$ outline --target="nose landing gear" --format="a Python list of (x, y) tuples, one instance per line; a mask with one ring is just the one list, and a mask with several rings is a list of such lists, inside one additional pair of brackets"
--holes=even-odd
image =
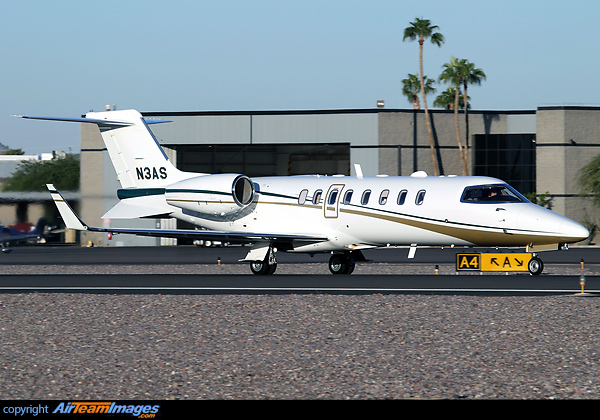
[(531, 275), (538, 275), (542, 273), (544, 266), (542, 260), (534, 254), (530, 260), (528, 264), (528, 269)]

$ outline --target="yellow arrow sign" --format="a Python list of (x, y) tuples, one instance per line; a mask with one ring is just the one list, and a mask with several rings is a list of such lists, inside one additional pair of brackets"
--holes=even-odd
[(456, 267), (457, 271), (528, 271), (528, 264), (532, 257), (532, 253), (482, 253), (480, 254), (457, 254), (457, 258)]
[(532, 256), (532, 253), (481, 253), (481, 271), (528, 271), (528, 264)]

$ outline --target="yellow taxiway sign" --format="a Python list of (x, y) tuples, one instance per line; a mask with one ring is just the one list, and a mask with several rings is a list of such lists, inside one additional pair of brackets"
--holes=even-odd
[(532, 257), (532, 253), (471, 253), (469, 254), (457, 254), (457, 258), (456, 267), (457, 271), (529, 271), (528, 264)]

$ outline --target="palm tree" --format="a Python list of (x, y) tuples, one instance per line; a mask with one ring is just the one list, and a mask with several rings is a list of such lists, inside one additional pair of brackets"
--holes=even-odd
[(464, 176), (468, 175), (468, 171), (466, 147), (463, 147), (460, 136), (458, 118), (459, 100), (460, 90), (462, 79), (460, 61), (453, 57), (451, 57), (451, 61), (443, 65), (444, 69), (440, 75), (439, 80), (447, 83), (451, 86), (447, 91), (453, 90), (454, 92), (453, 104), (452, 108), (454, 112), (455, 131), (458, 145), (463, 167), (462, 174)]
[[(402, 89), (402, 93), (413, 105), (413, 109), (417, 110), (420, 109), (420, 105), (419, 94), (421, 91), (421, 86), (419, 76), (414, 74), (409, 74), (407, 78), (402, 80), (403, 87)], [(430, 79), (426, 76), (424, 76), (424, 80), (425, 94), (435, 93), (436, 89), (432, 86), (435, 82), (434, 80)]]
[(418, 38), (419, 46), (419, 65), (421, 92), (423, 96), (423, 100), (425, 115), (429, 136), (430, 146), (435, 176), (439, 176), (439, 170), (438, 163), (435, 151), (435, 146), (433, 140), (433, 135), (428, 110), (425, 92), (423, 68), (423, 46), (425, 39), (430, 39), (433, 44), (439, 46), (444, 43), (444, 38), (442, 34), (436, 31), (439, 27), (436, 25), (432, 25), (429, 19), (416, 18), (404, 31), (403, 42), (407, 39), (413, 41)]
[(466, 143), (468, 146), (469, 133), (468, 110), (468, 99), (467, 90), (469, 84), (474, 84), (481, 85), (482, 81), (486, 79), (486, 76), (482, 69), (476, 68), (474, 64), (465, 59), (461, 59), (458, 64), (463, 88), (463, 99), (464, 103), (466, 131), (465, 136)]
[[(451, 111), (455, 109), (455, 98), (456, 88), (450, 87), (444, 91), (439, 94), (436, 98), (434, 102), (434, 107), (436, 107)], [(463, 108), (463, 98), (462, 94), (459, 94), (459, 110)]]

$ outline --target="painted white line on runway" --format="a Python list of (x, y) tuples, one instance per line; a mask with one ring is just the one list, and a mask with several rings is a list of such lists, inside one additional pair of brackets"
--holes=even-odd
[[(231, 291), (263, 291), (267, 292), (272, 291), (293, 291), (304, 292), (308, 291), (335, 292), (441, 292), (474, 292), (481, 293), (485, 292), (528, 293), (553, 293), (568, 294), (579, 293), (581, 290), (551, 290), (529, 289), (429, 289), (403, 288), (399, 289), (395, 288), (323, 288), (275, 287), (256, 288), (246, 287), (134, 287), (121, 287), (117, 286), (113, 287), (102, 286), (96, 287), (76, 287), (68, 286), (64, 287), (56, 286), (32, 287), (5, 286), (0, 288), (0, 290), (11, 291), (17, 290), (28, 291), (54, 291), (58, 290), (67, 291), (132, 291)], [(585, 293), (600, 293), (598, 290), (590, 290)]]

